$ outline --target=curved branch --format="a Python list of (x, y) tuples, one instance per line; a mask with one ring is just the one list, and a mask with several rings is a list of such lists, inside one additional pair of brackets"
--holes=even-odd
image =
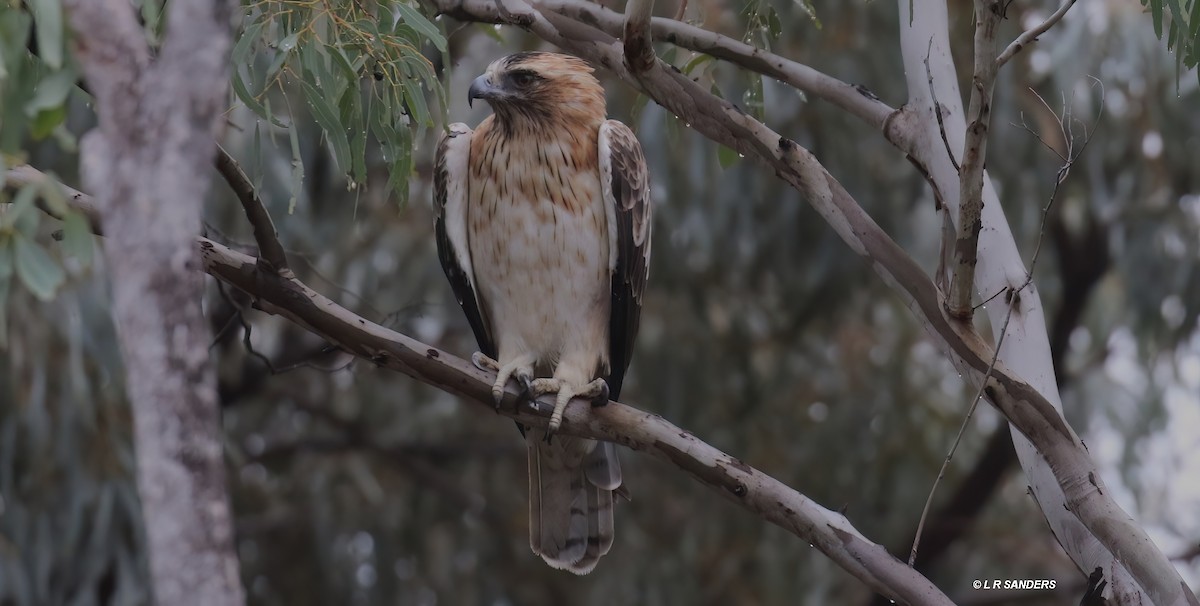
[(1011, 43), (1006, 48), (995, 60), (997, 68), (1001, 67), (1027, 46), (1058, 23), (1074, 4), (1076, 0), (1064, 0), (1058, 9), (1044, 21), (1038, 25), (1022, 33)]
[[(930, 582), (858, 532), (844, 516), (824, 508), (775, 479), (717, 449), (661, 417), (615, 402), (598, 409), (577, 401), (565, 411), (561, 433), (614, 442), (670, 462), (725, 497), (816, 546), (873, 589), (894, 599), (914, 604), (948, 604), (952, 603)], [(262, 310), (286, 317), (352, 354), (457, 395), (477, 405), (479, 412), (496, 413), (491, 391), (493, 377), (464, 360), (363, 319), (293, 279), (262, 271), (253, 259), (202, 237), (196, 241), (207, 273), (250, 294)], [(527, 426), (547, 427), (553, 408), (552, 403), (539, 401), (533, 406), (516, 407), (518, 393), (510, 386), (498, 412)]]
[(217, 153), (216, 166), (223, 178), (237, 196), (252, 227), (255, 240), (259, 248), (259, 260), (266, 265), (265, 269), (278, 273), (289, 270), (286, 254), (278, 238), (278, 234), (271, 218), (263, 202), (259, 196), (253, 184), (244, 172), (238, 162), (221, 146), (217, 144)]

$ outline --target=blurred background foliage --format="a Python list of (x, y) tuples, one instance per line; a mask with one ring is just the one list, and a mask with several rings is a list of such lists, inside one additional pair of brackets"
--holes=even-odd
[[(213, 331), (242, 576), (251, 604), (866, 604), (872, 596), (855, 580), (789, 533), (763, 523), (658, 461), (624, 453), (631, 502), (619, 506), (617, 545), (592, 575), (580, 579), (548, 568), (527, 549), (525, 452), (512, 426), (400, 375), (342, 359), (301, 328), (253, 310), (244, 296), (211, 283), (205, 303)], [(850, 518), (867, 536), (904, 555), (930, 486), (971, 395), (899, 301), (800, 198), (762, 168), (712, 144), (620, 83), (608, 82), (610, 114), (634, 126), (650, 159), (656, 208), (654, 266), (625, 401), (656, 412)], [(1044, 241), (1035, 281), (1042, 293), (1068, 418), (1092, 449), (1113, 491), (1194, 584), (1200, 581), (1200, 349), (1200, 172), (1200, 88), (1195, 73), (1199, 2), (1102, 0), (1078, 4), (1060, 25), (1000, 72), (989, 167), (1025, 256)], [(366, 317), (465, 356), (476, 347), (436, 261), (429, 204), (433, 146), (447, 118), (474, 124), (488, 111), (464, 103), (469, 81), (499, 55), (546, 46), (522, 31), (433, 17), (417, 4), (350, 0), (244, 2), (223, 145), (241, 160), (268, 204), (300, 279)], [(0, 355), (0, 605), (147, 604), (146, 565), (118, 348), (109, 314), (104, 265), (76, 217), (60, 222), (34, 213), (33, 203), (62, 204), (53, 183), (0, 192), (13, 205), (0, 205), (0, 304), (7, 333)], [(1076, 602), (1084, 581), (1053, 540), (1014, 463), (1006, 431), (993, 411), (981, 406), (938, 498), (921, 567), (957, 601), (1005, 604), (1006, 596), (972, 592), (973, 578), (1057, 578), (1059, 592), (1012, 597), (1020, 604)], [(925, 181), (876, 133), (848, 116), (785, 86), (664, 45), (662, 55), (814, 152), (884, 228), (933, 272), (939, 222)], [(78, 185), (76, 141), (95, 121), (68, 52), (58, 0), (7, 1), (0, 8), (0, 162), (27, 162)], [(895, 107), (905, 100), (894, 3), (760, 0), (743, 6), (692, 0), (685, 20), (762, 46), (868, 88)], [(233, 196), (217, 179), (204, 215), (206, 235), (252, 253), (250, 230)], [(1052, 186), (1066, 145), (1055, 112), (1088, 144), (1041, 225)], [(1057, 3), (1016, 0), (1003, 31), (1009, 37), (1047, 17)], [(956, 56), (965, 66), (972, 50), (970, 3), (950, 3)], [(147, 40), (161, 42), (163, 5), (140, 0)]]

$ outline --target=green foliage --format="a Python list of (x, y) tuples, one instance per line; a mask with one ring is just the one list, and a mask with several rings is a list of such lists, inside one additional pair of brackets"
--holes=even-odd
[[(386, 0), (368, 5), (352, 0), (271, 0), (248, 4), (242, 31), (232, 53), (234, 68), (232, 87), (236, 98), (259, 116), (288, 133), (293, 152), (293, 207), (304, 176), (295, 124), (297, 107), (305, 106), (331, 149), (339, 171), (349, 180), (352, 189), (367, 182), (369, 136), (382, 148), (382, 157), (389, 170), (384, 196), (394, 191), (403, 205), (407, 200), (408, 179), (413, 169), (412, 148), (424, 129), (435, 124), (434, 115), (445, 116), (445, 98), (433, 65), (421, 50), (427, 42), (443, 54), (447, 49), (442, 29), (404, 1)], [(426, 99), (431, 91), (438, 103), (431, 109)]]
[(42, 214), (35, 206), (40, 198), (45, 207), (64, 218), (64, 250), (77, 260), (81, 268), (89, 266), (92, 258), (93, 237), (86, 218), (68, 208), (56, 181), (48, 179), (39, 183), (30, 183), (19, 189), (9, 204), (0, 207), (0, 348), (6, 344), (5, 331), (7, 311), (5, 304), (14, 276), (31, 293), (41, 301), (50, 301), (66, 281), (67, 273), (63, 265), (47, 248), (37, 241)]
[[(64, 55), (65, 40), (60, 2), (56, 0), (41, 0), (29, 3), (29, 10), (7, 6), (0, 7), (0, 153), (18, 154), (27, 136), (39, 141), (53, 134), (65, 148), (72, 148), (75, 140), (62, 126), (66, 116), (66, 102), (78, 78), (78, 74), (68, 57)], [(36, 53), (29, 52), (28, 47), (36, 32)]]
[(1156, 36), (1161, 39), (1166, 30), (1168, 50), (1175, 52), (1177, 70), (1183, 67), (1190, 69), (1196, 67), (1200, 60), (1200, 0), (1142, 0), (1142, 4), (1149, 7)]

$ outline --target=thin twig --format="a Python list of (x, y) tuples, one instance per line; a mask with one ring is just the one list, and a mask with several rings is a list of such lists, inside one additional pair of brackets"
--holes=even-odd
[(1037, 40), (1037, 38), (1058, 23), (1074, 4), (1077, 0), (1064, 0), (1058, 9), (1053, 14), (1040, 24), (1022, 33), (996, 58), (995, 62), (997, 69), (1005, 64), (1028, 45)]
[(949, 160), (955, 171), (961, 173), (961, 168), (953, 152), (947, 136), (942, 109), (942, 105), (938, 102), (929, 60), (932, 46), (932, 39), (930, 41), (924, 62), (926, 70), (928, 84), (930, 91), (934, 109), (935, 117), (939, 128), (939, 132)]
[(269, 373), (273, 375), (280, 374), (270, 359), (265, 355), (255, 349), (252, 344), (251, 339), (252, 327), (245, 318), (241, 306), (231, 297), (223, 283), (218, 282), (218, 291), (220, 295), (227, 304), (234, 309), (234, 315), (232, 319), (237, 321), (240, 325), (243, 331), (243, 337), (242, 342), (244, 347), (249, 354), (262, 362), (267, 368)]
[(225, 150), (218, 145), (216, 163), (219, 172), (238, 198), (253, 229), (253, 234), (259, 248), (259, 258), (268, 264), (268, 270), (282, 272), (288, 270), (287, 258), (272, 220), (254, 186), (235, 159)]

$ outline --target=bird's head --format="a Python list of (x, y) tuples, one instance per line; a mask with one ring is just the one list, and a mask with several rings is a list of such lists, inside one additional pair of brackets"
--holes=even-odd
[(587, 63), (573, 56), (544, 52), (520, 52), (494, 61), (470, 86), (468, 102), (478, 99), (486, 100), (501, 121), (568, 119), (588, 121), (602, 121), (606, 115), (604, 90), (592, 74), (593, 70)]

